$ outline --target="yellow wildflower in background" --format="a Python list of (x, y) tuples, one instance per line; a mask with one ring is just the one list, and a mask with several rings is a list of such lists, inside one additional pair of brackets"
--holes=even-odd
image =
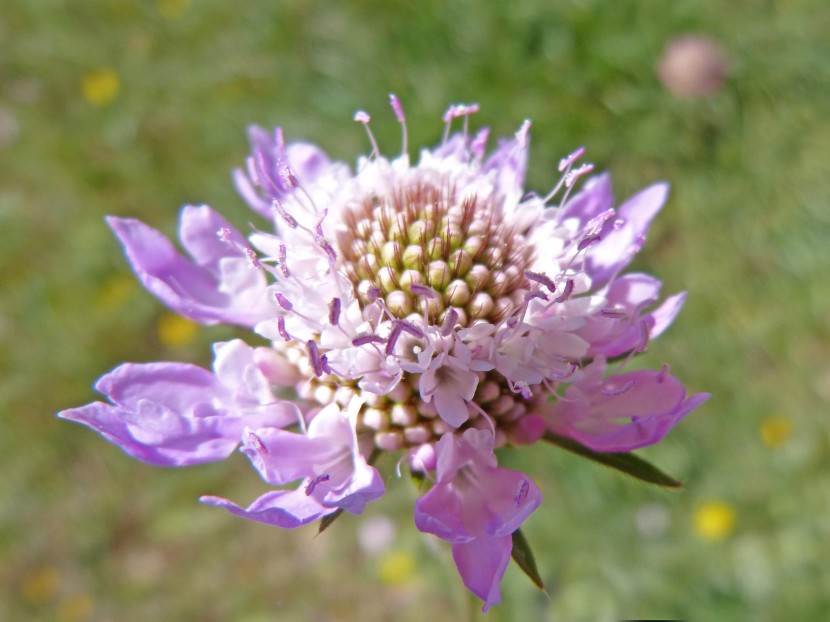
[(182, 16), (190, 6), (190, 0), (156, 0), (156, 8), (162, 16), (168, 19), (176, 19)]
[(198, 324), (179, 315), (168, 312), (161, 316), (158, 321), (156, 327), (159, 339), (163, 345), (169, 348), (177, 348), (185, 346), (192, 343), (198, 331)]
[(94, 610), (94, 602), (91, 596), (86, 593), (80, 593), (70, 597), (61, 603), (57, 609), (57, 617), (60, 622), (82, 622), (91, 618)]
[(401, 550), (394, 550), (384, 555), (380, 559), (378, 565), (378, 574), (382, 583), (389, 586), (403, 585), (411, 579), (414, 574), (415, 568), (415, 560), (413, 555), (409, 552)]
[(84, 99), (89, 103), (96, 106), (103, 106), (109, 104), (117, 97), (120, 87), (120, 80), (118, 75), (114, 70), (107, 68), (103, 68), (90, 71), (85, 74), (82, 80), (82, 91)]
[(782, 445), (788, 441), (792, 432), (792, 422), (784, 416), (769, 416), (761, 423), (760, 430), (760, 436), (765, 445), (772, 448)]
[(696, 511), (694, 517), (694, 525), (696, 533), (703, 539), (716, 541), (724, 538), (731, 534), (734, 530), (736, 519), (736, 513), (732, 506), (724, 502), (718, 501), (711, 501), (701, 505)]
[(53, 599), (56, 595), (60, 580), (60, 576), (58, 571), (55, 567), (49, 566), (46, 566), (34, 569), (23, 576), (20, 587), (22, 598), (27, 602), (34, 605), (43, 604)]

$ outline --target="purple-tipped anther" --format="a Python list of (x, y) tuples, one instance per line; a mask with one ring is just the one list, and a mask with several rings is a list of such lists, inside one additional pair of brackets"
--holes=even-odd
[(314, 372), (317, 377), (321, 377), (325, 371), (324, 368), (323, 362), (320, 356), (317, 344), (314, 340), (307, 340), (306, 345), (310, 361), (314, 370)]
[(558, 167), (558, 171), (563, 172), (570, 167), (578, 159), (585, 153), (585, 147), (580, 147), (564, 158), (561, 159)]
[(566, 282), (564, 289), (562, 293), (555, 301), (557, 303), (562, 303), (568, 300), (571, 296), (573, 292), (574, 288), (574, 280), (569, 278)]
[(524, 272), (526, 278), (530, 280), (538, 283), (545, 286), (551, 293), (554, 293), (556, 289), (556, 286), (552, 279), (550, 279), (546, 274), (529, 271)]
[(445, 337), (449, 336), (455, 326), (458, 319), (459, 315), (455, 308), (450, 307), (444, 318), (441, 329), (441, 335)]
[(277, 292), (275, 295), (275, 298), (281, 308), (287, 311), (291, 311), (293, 308), (293, 304), (281, 293)]
[(412, 293), (417, 296), (423, 296), (431, 299), (435, 299), (439, 298), (439, 294), (432, 288), (428, 286), (421, 285), (416, 283), (412, 283), (410, 287)]
[(314, 491), (318, 484), (329, 481), (331, 475), (327, 474), (323, 474), (315, 478), (308, 483), (305, 489), (306, 496), (312, 495)]
[(286, 223), (290, 228), (294, 229), (298, 228), (299, 225), (295, 218), (288, 213), (282, 205), (278, 199), (274, 198), (272, 204), (278, 214)]
[(339, 323), (339, 319), (341, 310), (341, 303), (340, 298), (336, 297), (331, 300), (329, 311), (329, 321), (331, 325), (336, 325)]
[(405, 122), (405, 114), (402, 105), (396, 95), (389, 93), (390, 104), (398, 122), (404, 124)]
[(386, 343), (386, 339), (374, 334), (365, 335), (352, 339), (352, 346), (359, 347), (371, 343), (376, 343), (381, 344)]

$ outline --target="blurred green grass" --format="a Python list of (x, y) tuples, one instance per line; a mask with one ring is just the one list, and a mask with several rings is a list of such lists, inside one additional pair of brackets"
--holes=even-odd
[[(432, 145), (440, 138), (442, 111), (453, 101), (478, 101), (483, 109), (474, 122), (508, 135), (527, 117), (534, 121), (528, 188), (547, 189), (559, 156), (584, 143), (591, 161), (613, 173), (618, 199), (657, 179), (671, 180), (673, 193), (635, 267), (655, 273), (670, 291), (689, 290), (688, 304), (674, 326), (639, 362), (652, 366), (668, 361), (691, 390), (711, 390), (715, 397), (645, 455), (687, 483), (680, 493), (648, 488), (545, 446), (504, 456), (504, 462), (528, 470), (547, 500), (525, 526), (549, 590), (541, 595), (512, 567), (503, 586), (504, 604), (487, 614), (490, 620), (680, 618), (702, 620), (822, 620), (830, 608), (830, 424), (830, 298), (826, 279), (830, 266), (830, 8), (825, 1), (741, 1), (718, 5), (688, 0), (669, 3), (597, 0), (489, 2), (423, 0), (418, 3), (291, 1), (242, 7), (217, 1), (87, 2), (11, 0), (0, 13), (0, 430), (0, 620), (305, 620), (450, 618), (469, 607), (446, 548), (427, 545), (410, 523), (414, 493), (406, 481), (389, 480), (390, 495), (367, 512), (392, 515), (398, 526), (397, 557), (373, 557), (357, 544), (360, 519), (342, 519), (322, 536), (269, 529), (196, 504), (204, 492), (250, 501), (264, 488), (242, 459), (179, 471), (162, 471), (134, 462), (87, 430), (54, 420), (53, 412), (95, 399), (90, 386), (96, 377), (122, 361), (183, 360), (209, 365), (209, 343), (235, 335), (229, 328), (200, 329), (192, 340), (159, 337), (166, 311), (132, 281), (125, 260), (102, 220), (105, 214), (131, 215), (173, 234), (180, 205), (209, 202), (243, 228), (251, 217), (234, 192), (228, 172), (246, 157), (245, 126), (282, 124), (289, 139), (310, 139), (348, 163), (367, 148), (362, 129), (350, 120), (355, 108), (366, 108), (387, 154), (398, 150), (399, 128), (386, 106), (387, 92), (396, 92), (407, 108), (411, 145)], [(654, 70), (667, 41), (691, 31), (719, 40), (730, 60), (729, 79), (715, 96), (680, 102), (661, 87)], [(716, 500), (735, 512), (720, 538), (704, 538), (695, 520)], [(99, 79), (97, 105), (83, 87), (93, 71), (117, 75), (117, 92), (110, 101)]]

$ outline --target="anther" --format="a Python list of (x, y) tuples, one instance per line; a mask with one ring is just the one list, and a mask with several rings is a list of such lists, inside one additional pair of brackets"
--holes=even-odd
[(297, 179), (288, 163), (283, 160), (277, 160), (276, 165), (278, 175), (287, 189), (293, 189), (299, 186)]
[(594, 164), (583, 164), (577, 168), (569, 171), (565, 176), (565, 184), (566, 188), (571, 188), (579, 178), (591, 172), (594, 168)]
[(255, 251), (250, 248), (246, 248), (245, 251), (246, 256), (250, 264), (250, 269), (262, 269), (263, 267)]
[(540, 299), (548, 301), (548, 297), (545, 294), (538, 290), (536, 290), (525, 294), (524, 299), (525, 303), (529, 303), (532, 299)]
[(292, 304), (282, 293), (276, 292), (275, 297), (280, 307), (287, 311), (291, 311), (293, 308)]
[(550, 279), (546, 274), (534, 272), (527, 270), (523, 273), (528, 280), (534, 281), (545, 286), (551, 293), (555, 293), (556, 286), (552, 279)]
[(593, 244), (601, 240), (601, 236), (598, 232), (597, 234), (587, 235), (578, 243), (577, 248), (578, 251), (581, 251)]
[(306, 496), (310, 496), (314, 491), (317, 485), (323, 482), (326, 482), (330, 480), (330, 474), (323, 474), (310, 481), (305, 488), (305, 492)]
[(287, 342), (292, 340), (286, 329), (284, 317), (280, 316), (277, 319), (278, 331), (279, 335)]
[(440, 332), (442, 336), (446, 337), (450, 335), (457, 322), (459, 315), (455, 308), (451, 307), (446, 313), (444, 318)]
[(610, 318), (614, 319), (618, 319), (625, 318), (627, 314), (626, 310), (622, 307), (618, 305), (613, 306), (604, 308), (600, 311), (600, 315)]
[(365, 335), (352, 339), (352, 346), (359, 347), (371, 343), (375, 343), (382, 344), (386, 342), (386, 339), (374, 334), (368, 334), (370, 335)]
[(521, 480), (518, 491), (514, 499), (514, 500), (518, 508), (527, 496), (529, 492), (529, 485), (527, 480)]
[(306, 344), (308, 355), (316, 376), (321, 377), (324, 372), (323, 360), (322, 362), (317, 345), (314, 340), (308, 340)]
[(219, 240), (226, 243), (230, 243), (231, 231), (228, 227), (222, 227), (217, 232), (217, 236)]
[(253, 446), (254, 450), (261, 455), (267, 455), (269, 451), (260, 438), (260, 437), (253, 432), (248, 432), (248, 443)]
[(558, 171), (562, 172), (569, 168), (571, 165), (585, 153), (585, 147), (580, 147), (564, 158), (561, 159), (558, 167)]
[(282, 205), (278, 199), (274, 198), (272, 204), (278, 214), (286, 223), (291, 229), (296, 229), (299, 225), (295, 218), (288, 213)]
[(329, 311), (329, 321), (331, 325), (337, 325), (339, 322), (339, 318), (341, 310), (341, 301), (339, 297), (336, 297), (331, 300)]
[(286, 264), (286, 260), (287, 250), (285, 244), (280, 244), (278, 251), (278, 261), (280, 270), (284, 277), (288, 278), (291, 275)]
[(574, 288), (574, 279), (567, 279), (564, 289), (562, 293), (555, 301), (557, 303), (562, 303), (568, 300), (571, 296), (573, 292)]
[(615, 387), (606, 385), (601, 389), (601, 393), (606, 396), (615, 396), (624, 393), (630, 389), (634, 384), (634, 380), (629, 380), (619, 387)]
[(410, 286), (411, 293), (417, 296), (423, 296), (431, 299), (435, 299), (439, 298), (439, 295), (433, 288), (415, 283), (412, 283)]
[(402, 106), (398, 98), (393, 94), (389, 94), (390, 104), (393, 110), (397, 120), (402, 125), (402, 155), (406, 155), (408, 150), (407, 137), (407, 129), (404, 111)]

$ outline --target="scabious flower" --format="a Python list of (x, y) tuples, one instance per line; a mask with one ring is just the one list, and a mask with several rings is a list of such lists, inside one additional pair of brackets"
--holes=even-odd
[[(650, 222), (666, 200), (668, 185), (658, 182), (615, 208), (609, 175), (593, 176), (572, 196), (576, 181), (593, 170), (590, 164), (577, 165), (582, 148), (560, 161), (561, 181), (545, 196), (525, 192), (523, 185), (528, 149), (529, 121), (487, 155), (487, 129), (470, 135), (467, 121), (477, 105), (454, 105), (446, 112), (444, 138), (436, 148), (423, 150), (416, 166), (409, 161), (404, 110), (394, 95), (390, 102), (403, 131), (403, 153), (392, 160), (382, 156), (362, 110), (354, 118), (365, 127), (373, 151), (358, 160), (355, 172), (306, 142), (285, 143), (280, 127), (273, 134), (254, 127), (249, 134), (254, 152), (234, 178), (240, 193), (270, 228), (255, 229), (247, 238), (207, 205), (182, 209), (180, 235), (185, 257), (162, 234), (136, 219), (108, 218), (140, 282), (174, 311), (201, 324), (224, 322), (252, 329), (270, 345), (253, 348), (238, 340), (215, 344), (213, 371), (181, 363), (125, 364), (101, 378), (95, 388), (110, 400), (60, 412), (60, 416), (89, 426), (133, 456), (150, 464), (175, 466), (225, 459), (238, 445), (271, 489), (244, 508), (227, 499), (206, 495), (201, 501), (253, 520), (291, 529), (322, 519), (325, 526), (342, 511), (357, 514), (384, 493), (383, 479), (372, 464), (383, 451), (404, 456), (414, 476), (432, 485), (415, 505), (415, 526), (450, 543), (463, 583), (489, 607), (500, 601), (499, 586), (514, 549), (517, 530), (541, 502), (541, 491), (527, 474), (499, 467), (495, 450), (565, 437), (590, 452), (627, 452), (659, 441), (679, 420), (709, 396), (688, 396), (680, 383), (664, 369), (623, 373), (619, 367), (667, 328), (681, 308), (685, 294), (672, 295), (658, 305), (661, 283), (647, 274), (621, 274), (642, 245)], [(610, 358), (621, 362), (608, 374)], [(450, 133), (459, 118), (464, 129)]]

